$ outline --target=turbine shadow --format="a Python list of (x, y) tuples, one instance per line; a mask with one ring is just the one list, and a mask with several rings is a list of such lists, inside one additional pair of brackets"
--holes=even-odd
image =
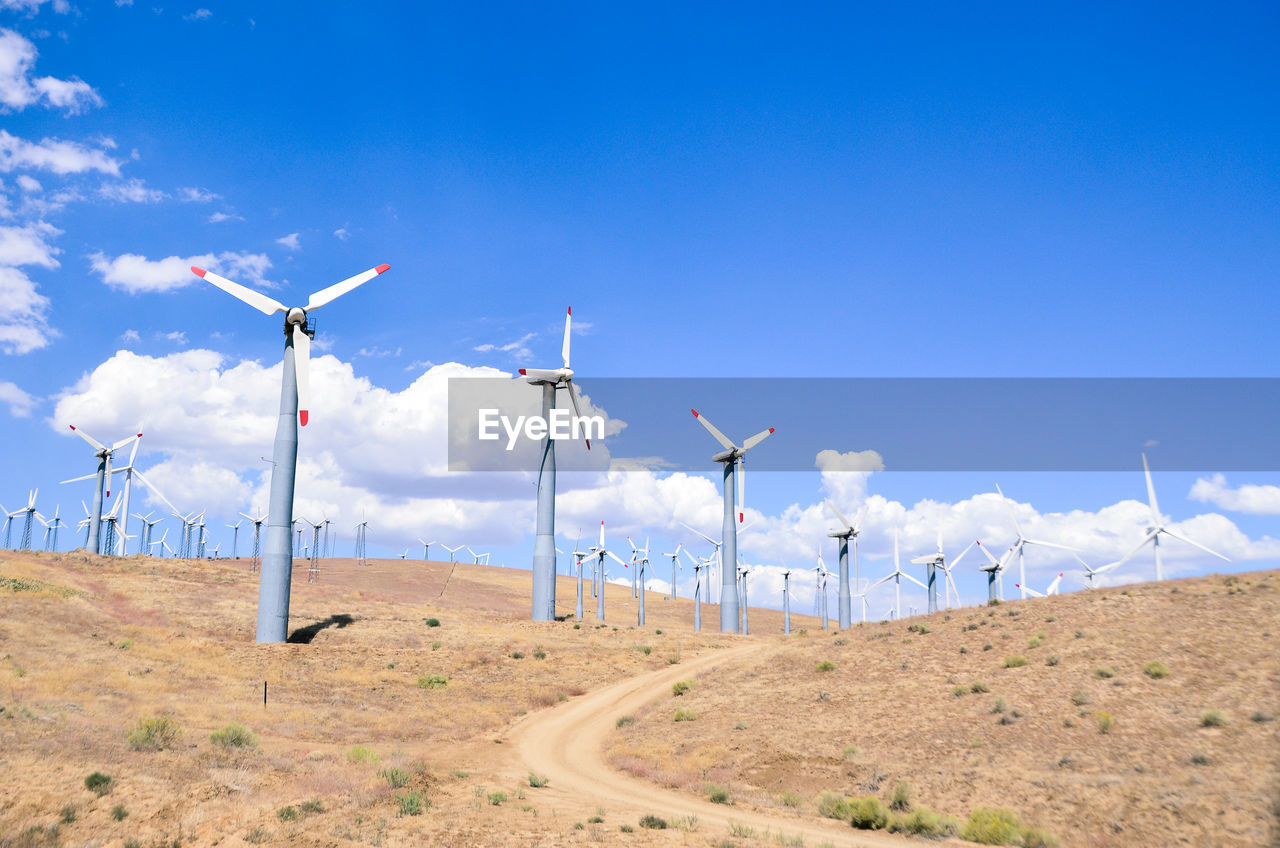
[(289, 636), (286, 642), (296, 644), (310, 644), (321, 631), (332, 626), (344, 628), (354, 623), (356, 618), (348, 614), (335, 614), (324, 620), (296, 629)]

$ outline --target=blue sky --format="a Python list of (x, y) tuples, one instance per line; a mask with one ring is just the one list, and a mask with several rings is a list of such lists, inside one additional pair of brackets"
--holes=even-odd
[[(38, 484), (42, 509), (76, 510), (85, 493), (56, 481), (92, 470), (65, 417), (107, 440), (144, 421), (140, 462), (184, 508), (245, 509), (260, 495), (278, 388), (279, 326), (184, 272), (193, 257), (285, 301), (385, 261), (392, 271), (319, 313), (313, 425), (303, 435), (299, 502), (352, 524), (361, 508), (385, 516), (371, 540), (397, 553), (420, 535), (497, 551), (494, 560), (524, 565), (532, 542), (532, 491), (526, 480), (457, 482), (440, 469), (443, 375), (555, 366), (564, 306), (579, 320), (573, 364), (588, 395), (591, 377), (1280, 376), (1274, 334), (1280, 159), (1277, 11), (1270, 4), (1099, 6), (874, 7), (611, 6), (361, 9), (313, 3), (305, 27), (287, 7), (0, 1), (0, 228), (0, 400), (0, 429), (9, 448), (0, 496), (11, 511)], [(838, 493), (851, 513), (864, 492), (885, 500), (866, 542), (870, 555), (888, 556), (894, 525), (921, 547), (934, 536), (920, 503), (945, 502), (956, 537), (998, 535), (989, 474), (881, 474), (829, 480), (817, 471), (755, 477), (748, 497), (773, 535), (743, 546), (759, 562), (808, 565), (823, 496)], [(1156, 474), (1163, 512), (1231, 550), (1238, 567), (1275, 566), (1280, 499), (1274, 474), (1166, 474)], [(1000, 481), (1033, 520), (1076, 540), (1098, 561), (1141, 537), (1142, 517), (1124, 502), (1145, 496), (1136, 443), (1131, 473), (1009, 475)], [(561, 507), (562, 534), (605, 519), (623, 531), (679, 539), (673, 500), (714, 530), (716, 506), (709, 481), (582, 478)], [(716, 420), (739, 438), (771, 422)], [(870, 449), (853, 430), (840, 452)], [(1188, 556), (1183, 574), (1209, 567)], [(1160, 445), (1145, 447), (1159, 470)]]

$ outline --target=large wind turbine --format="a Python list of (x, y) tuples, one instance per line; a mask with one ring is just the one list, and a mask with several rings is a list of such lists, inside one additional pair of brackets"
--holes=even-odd
[(1187, 537), (1178, 534), (1167, 528), (1159, 509), (1145, 452), (1142, 456), (1152, 522), (1146, 531), (1145, 537), (1128, 553), (1113, 565), (1118, 566), (1128, 561), (1149, 541), (1153, 547), (1155, 566), (1155, 579), (1160, 582), (1163, 578), (1159, 536), (1163, 534), (1187, 543), (1229, 563), (1230, 559)]
[(270, 485), (269, 520), (260, 577), (256, 640), (260, 643), (284, 643), (287, 637), (292, 562), (291, 539), (299, 424), (307, 426), (310, 405), (309, 354), (312, 331), (308, 326), (308, 313), (323, 306), (387, 270), (390, 266), (383, 264), (311, 294), (305, 306), (291, 308), (267, 296), (195, 266), (190, 270), (205, 280), (268, 316), (283, 313), (285, 338), (281, 394)]
[[(532, 620), (551, 621), (555, 618), (556, 561), (555, 554), (555, 441), (549, 429), (544, 441), (538, 484), (538, 501), (532, 584)], [(556, 405), (556, 390), (562, 386), (567, 389), (576, 419), (581, 417), (575, 390), (572, 382), (574, 373), (570, 365), (571, 306), (567, 311), (562, 346), (562, 368), (554, 370), (519, 368), (519, 373), (527, 378), (528, 383), (542, 387), (542, 419), (549, 422)], [(586, 446), (590, 450), (590, 440), (585, 438)]]
[(851, 627), (851, 606), (849, 556), (850, 541), (852, 539), (854, 579), (857, 583), (857, 538), (860, 532), (860, 525), (865, 513), (865, 507), (859, 511), (852, 523), (845, 518), (829, 498), (826, 503), (842, 525), (842, 529), (830, 532), (828, 536), (839, 540), (839, 573), (838, 602), (839, 628), (843, 630)]
[(723, 548), (721, 574), (720, 622), (722, 632), (738, 632), (739, 622), (736, 571), (737, 555), (736, 540), (737, 526), (744, 520), (744, 512), (735, 510), (734, 482), (737, 478), (739, 504), (743, 503), (744, 474), (738, 474), (738, 466), (743, 463), (747, 452), (774, 432), (772, 427), (746, 439), (741, 446), (735, 444), (696, 410), (692, 408), (691, 413), (725, 449), (712, 457), (712, 461), (723, 463), (724, 495), (724, 507), (722, 527)]
[(101, 553), (99, 533), (103, 516), (102, 512), (104, 497), (110, 498), (111, 463), (114, 452), (132, 443), (142, 437), (142, 433), (127, 437), (107, 447), (73, 424), (69, 428), (91, 445), (95, 450), (95, 456), (98, 460), (97, 473), (67, 480), (62, 483), (76, 482), (87, 479), (95, 479), (95, 483), (86, 549), (92, 553)]
[(900, 564), (898, 535), (895, 531), (894, 543), (894, 571), (869, 586), (867, 592), (890, 579), (895, 581), (895, 620), (899, 620), (901, 616), (901, 604), (900, 583), (902, 576), (920, 586), (922, 589), (926, 588), (922, 582), (903, 571)]
[(1020, 589), (1023, 600), (1027, 597), (1024, 556), (1024, 547), (1029, 544), (1072, 551), (1077, 549), (1058, 544), (1026, 538), (1022, 532), (1012, 505), (997, 484), (996, 488), (1002, 501), (1008, 510), (1016, 533), (1016, 539), (1010, 551), (1008, 562), (1011, 562), (1013, 557), (1017, 558), (1019, 566), (1019, 582), (1016, 587)]
[(937, 612), (937, 571), (941, 570), (944, 575), (944, 599), (946, 608), (950, 609), (950, 592), (955, 591), (957, 605), (959, 605), (959, 595), (951, 575), (951, 571), (976, 543), (971, 543), (964, 551), (949, 564), (943, 551), (941, 529), (938, 533), (936, 552), (911, 559), (912, 564), (926, 564), (928, 598), (928, 613)]

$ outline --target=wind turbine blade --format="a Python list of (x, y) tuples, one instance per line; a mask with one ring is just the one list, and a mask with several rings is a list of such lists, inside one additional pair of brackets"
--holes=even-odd
[(1060, 573), (1051, 583), (1046, 591), (1046, 595), (1052, 595), (1057, 593), (1064, 574)]
[(695, 409), (690, 409), (693, 415), (723, 447), (729, 450), (734, 450), (737, 446)]
[(1000, 568), (1001, 564), (987, 549), (986, 547), (982, 545), (980, 541), (974, 542), (987, 558), (993, 567)]
[(91, 474), (83, 476), (62, 481), (60, 482), (63, 484), (82, 481), (96, 478), (96, 473)]
[(902, 572), (902, 577), (909, 580), (913, 582), (919, 586), (923, 589), (927, 589), (924, 583), (916, 578), (905, 572)]
[(567, 310), (563, 340), (562, 347), (562, 357), (563, 367), (567, 369), (570, 368), (570, 344), (571, 322), (571, 305)]
[(1011, 502), (1004, 494), (997, 483), (996, 488), (1005, 506), (1009, 513), (1016, 532), (1019, 537), (1023, 536), (1017, 520), (1015, 511)]
[(1035, 597), (1045, 597), (1045, 595), (1029, 587), (1024, 587), (1019, 584), (1015, 584), (1015, 588), (1017, 588)]
[(745, 520), (745, 466), (744, 457), (740, 457), (736, 460), (737, 464), (738, 506), (739, 525)]
[(1165, 528), (1162, 532), (1172, 537), (1179, 540), (1192, 545), (1200, 549), (1225, 561), (1230, 562), (1229, 558), (1210, 549), (1202, 544), (1195, 541), (1187, 537), (1178, 534)]
[(105, 492), (104, 497), (109, 499), (111, 486), (112, 470), (112, 453), (108, 451), (105, 461), (105, 469), (104, 484)]
[(935, 554), (930, 554), (917, 557), (910, 560), (910, 564), (926, 564), (937, 561), (937, 558)]
[(1024, 543), (1076, 552), (1078, 549), (1063, 545), (1049, 542), (1024, 538)]
[(720, 543), (713, 540), (709, 537), (684, 522), (678, 522), (684, 527), (700, 537), (710, 544), (718, 548)]
[(775, 432), (775, 428), (771, 428), (756, 434), (750, 437), (744, 441), (742, 448), (744, 452), (749, 450), (753, 447), (758, 444), (770, 435)]
[(842, 526), (842, 529), (847, 529), (852, 526), (831, 500), (829, 498), (824, 501), (828, 507), (834, 514)]
[(963, 552), (953, 560), (947, 564), (947, 570), (956, 566), (970, 550), (972, 550), (976, 543), (971, 542), (969, 546), (965, 548)]
[(95, 439), (83, 431), (75, 427), (75, 425), (69, 425), (71, 430), (73, 431), (97, 450), (101, 451), (105, 451), (106, 447)]
[(174, 505), (159, 491), (157, 487), (153, 484), (139, 471), (134, 470), (134, 475), (137, 479), (155, 494), (171, 511), (175, 516), (185, 521)]
[(604, 551), (605, 555), (606, 555), (625, 567), (628, 567), (628, 564), (615, 554), (611, 551)]
[(192, 272), (236, 298), (267, 315), (271, 315), (287, 311), (287, 307), (272, 298), (224, 278), (219, 275), (196, 266), (191, 266)]
[(136, 445), (131, 455), (136, 455), (136, 448), (137, 440), (141, 438), (143, 434), (139, 433), (138, 434), (130, 436), (118, 441), (111, 446), (112, 451), (118, 450), (132, 443)]
[[(576, 394), (576, 390), (572, 381), (568, 381), (567, 387), (576, 418), (582, 418)], [(590, 440), (585, 438), (584, 439), (587, 449), (590, 450)]]
[[(1117, 566), (1126, 562), (1140, 551), (1142, 547), (1152, 540), (1157, 535), (1158, 531), (1153, 530), (1148, 532), (1146, 536), (1124, 556), (1119, 560), (1111, 565)], [(1102, 570), (1098, 568), (1098, 573)]]
[(1153, 523), (1158, 526), (1160, 523), (1160, 515), (1153, 483), (1145, 453), (1142, 456), (1145, 477), (1149, 498), (1149, 504), (1153, 518)]
[(340, 296), (352, 290), (389, 269), (389, 265), (382, 264), (312, 294), (303, 310), (308, 311), (320, 308)]
[(309, 417), (309, 396), (310, 392), (309, 365), (310, 338), (301, 324), (294, 324), (292, 330), (298, 401), (298, 412), (300, 425), (306, 427)]

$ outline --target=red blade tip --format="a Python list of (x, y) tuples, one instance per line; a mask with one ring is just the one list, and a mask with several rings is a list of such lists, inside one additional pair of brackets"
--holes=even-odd
[(567, 314), (570, 315), (571, 315), (572, 310), (570, 305), (567, 310)]
[(73, 425), (69, 425), (70, 429), (74, 431), (77, 428)]
[(769, 428), (769, 433), (771, 434), (775, 432), (775, 428), (771, 428), (773, 427)]
[(518, 369), (518, 373), (522, 375), (523, 376), (527, 374), (527, 373), (526, 369), (522, 368)]
[(378, 274), (381, 274), (388, 270), (390, 266), (387, 264), (382, 264), (374, 268)]
[(309, 418), (309, 411), (305, 410), (300, 410), (299, 413), (300, 424), (305, 427), (307, 425)]
[(206, 270), (201, 268), (197, 266), (191, 266), (191, 271), (199, 277), (204, 278), (206, 274)]
[(691, 409), (691, 411), (694, 417), (699, 417), (699, 414), (696, 409)]

